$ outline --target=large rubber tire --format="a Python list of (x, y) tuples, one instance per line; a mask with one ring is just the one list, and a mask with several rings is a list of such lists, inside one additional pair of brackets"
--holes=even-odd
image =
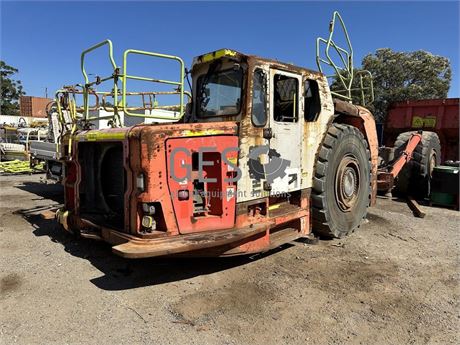
[(312, 199), (312, 220), (314, 233), (320, 236), (330, 238), (340, 238), (353, 231), (361, 225), (367, 213), (367, 209), (370, 203), (371, 192), (370, 175), (370, 153), (367, 142), (362, 133), (355, 127), (342, 124), (332, 124), (328, 130), (318, 154), (313, 182)]
[[(409, 195), (418, 199), (423, 199), (429, 197), (430, 193), (431, 178), (432, 172), (434, 167), (440, 164), (441, 160), (441, 144), (438, 136), (435, 132), (424, 131), (422, 134), (422, 140), (414, 151), (412, 160), (406, 164), (397, 177), (395, 190), (398, 195)], [(395, 157), (397, 157), (405, 148), (414, 131), (401, 133), (397, 138), (394, 145), (395, 149)]]

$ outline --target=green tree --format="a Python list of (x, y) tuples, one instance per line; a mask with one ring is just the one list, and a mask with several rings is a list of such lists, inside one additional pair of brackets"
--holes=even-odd
[(4, 61), (0, 61), (1, 92), (0, 107), (1, 105), (0, 113), (6, 115), (19, 115), (19, 103), (18, 103), (20, 96), (25, 94), (20, 80), (16, 80), (12, 78), (14, 74), (18, 73), (18, 69), (8, 65)]
[[(396, 52), (388, 48), (382, 48), (377, 50), (374, 54), (369, 54), (362, 59), (362, 69), (370, 71), (373, 77), (375, 99), (373, 103), (369, 108), (374, 114), (377, 121), (384, 121), (389, 105), (393, 102), (409, 100), (446, 98), (450, 86), (451, 78), (451, 70), (450, 61), (446, 58), (441, 56), (437, 56), (422, 50), (411, 52)], [(359, 91), (353, 93), (353, 101), (360, 103)], [(330, 88), (334, 90), (340, 89), (338, 82), (336, 80)], [(359, 87), (359, 79), (354, 77), (353, 88)]]

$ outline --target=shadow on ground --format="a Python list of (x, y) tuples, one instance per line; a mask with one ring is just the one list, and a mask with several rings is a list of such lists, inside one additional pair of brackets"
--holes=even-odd
[(76, 257), (87, 260), (105, 275), (91, 280), (94, 285), (105, 290), (123, 290), (183, 280), (224, 270), (243, 265), (247, 265), (259, 259), (285, 249), (293, 245), (287, 244), (269, 252), (260, 254), (222, 258), (153, 258), (129, 260), (114, 255), (109, 244), (102, 242), (75, 237), (61, 229), (59, 225), (52, 219), (43, 219), (40, 214), (44, 208), (23, 209), (15, 213), (22, 215), (35, 229), (32, 233), (36, 236), (48, 236), (53, 242), (61, 244), (66, 252)]
[(33, 200), (48, 199), (54, 201), (58, 203), (64, 203), (64, 190), (62, 184), (56, 183), (46, 184), (42, 182), (23, 182), (22, 185), (17, 185), (16, 188), (20, 189), (27, 192), (32, 193), (41, 198), (39, 199), (31, 199)]

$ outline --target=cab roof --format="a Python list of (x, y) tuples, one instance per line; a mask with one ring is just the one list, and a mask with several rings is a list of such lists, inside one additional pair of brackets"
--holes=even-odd
[(268, 64), (273, 67), (279, 68), (285, 70), (300, 73), (314, 74), (315, 75), (322, 76), (324, 75), (320, 72), (295, 65), (288, 63), (284, 63), (277, 60), (265, 58), (254, 55), (248, 55), (228, 48), (225, 48), (194, 57), (192, 67), (201, 64), (206, 63), (223, 58), (226, 58), (240, 62), (245, 60), (249, 63), (253, 63), (258, 62), (264, 64)]

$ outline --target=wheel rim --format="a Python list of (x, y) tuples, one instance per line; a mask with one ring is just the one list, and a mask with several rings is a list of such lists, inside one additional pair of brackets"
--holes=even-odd
[(335, 180), (335, 193), (337, 204), (342, 211), (350, 211), (356, 203), (359, 194), (360, 176), (359, 164), (357, 159), (351, 155), (345, 155), (341, 161), (338, 167)]

